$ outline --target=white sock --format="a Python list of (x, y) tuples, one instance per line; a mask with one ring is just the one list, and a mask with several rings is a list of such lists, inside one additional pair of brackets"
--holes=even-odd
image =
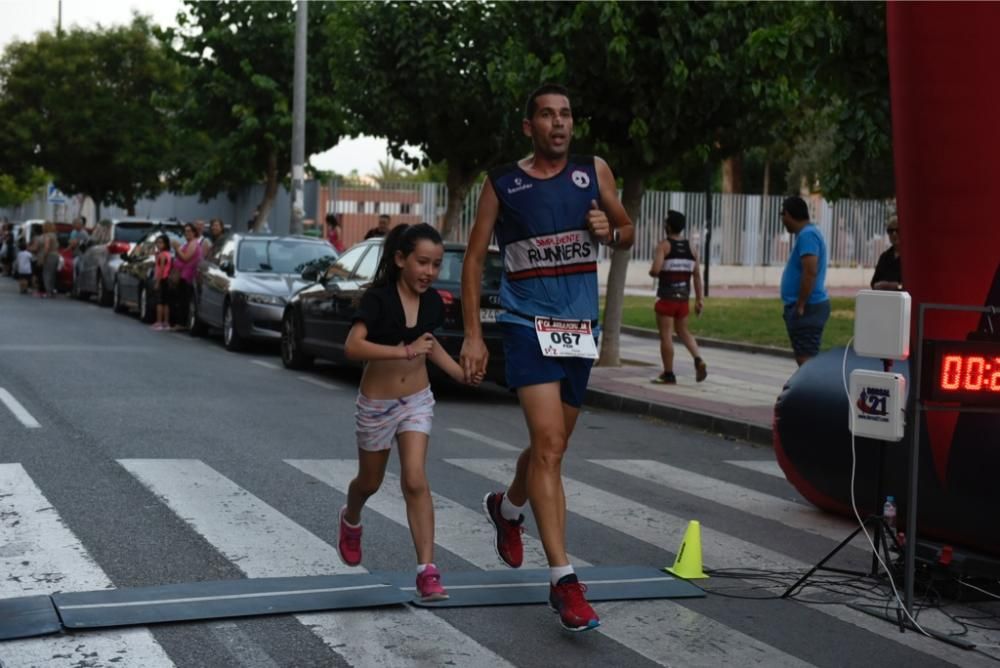
[(575, 572), (572, 565), (566, 565), (564, 566), (554, 566), (550, 567), (550, 581), (553, 586), (557, 584), (559, 580), (567, 575), (572, 574)]
[(516, 521), (523, 513), (524, 505), (519, 506), (515, 505), (509, 500), (509, 496), (505, 493), (502, 500), (500, 511), (503, 518), (512, 521)]
[(426, 564), (418, 564), (416, 570), (416, 571), (418, 575), (423, 573), (429, 566), (433, 566), (433, 563), (428, 563)]
[(359, 528), (362, 526), (359, 520), (358, 524), (351, 524), (346, 518), (346, 512), (347, 508), (344, 506), (341, 512), (341, 518), (346, 525), (350, 528), (354, 529)]

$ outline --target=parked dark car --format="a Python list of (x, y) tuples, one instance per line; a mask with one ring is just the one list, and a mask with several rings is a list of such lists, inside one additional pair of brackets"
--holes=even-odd
[(199, 266), (189, 313), (189, 329), (192, 335), (201, 335), (210, 327), (222, 329), (224, 346), (232, 352), (241, 349), (245, 341), (252, 339), (276, 341), (280, 336), (282, 312), (290, 295), (307, 284), (301, 277), (302, 269), (311, 262), (324, 258), (337, 258), (336, 250), (325, 240), (302, 236), (286, 236), (234, 234), (216, 244)]
[(111, 306), (113, 283), (122, 254), (130, 251), (160, 221), (138, 218), (126, 218), (99, 222), (92, 232), (82, 255), (76, 260), (82, 264), (77, 273), (77, 280), (73, 286), (73, 295), (86, 300), (93, 294), (101, 306)]
[[(381, 255), (383, 238), (374, 238), (359, 243), (346, 251), (337, 261), (326, 266), (319, 264), (307, 267), (302, 278), (313, 282), (292, 296), (284, 310), (281, 333), (281, 361), (287, 368), (298, 369), (308, 367), (316, 357), (340, 363), (348, 363), (344, 350), (346, 339), (362, 294), (372, 279)], [(451, 356), (458, 359), (464, 337), (460, 288), (461, 274), (466, 244), (447, 242), (440, 273), (433, 286), (441, 296), (445, 306), (444, 325), (433, 333)], [(503, 384), (505, 379), (502, 339), (496, 316), (502, 311), (499, 304), (499, 291), (503, 268), (499, 252), (491, 248), (485, 263), (480, 310), (484, 339), (490, 355), (487, 379)]]
[(115, 312), (124, 313), (133, 308), (137, 308), (140, 319), (144, 322), (151, 323), (156, 319), (156, 301), (155, 296), (157, 287), (154, 281), (156, 248), (156, 239), (165, 234), (172, 241), (184, 244), (183, 225), (179, 223), (165, 223), (156, 226), (128, 252), (122, 253), (120, 257), (121, 262), (118, 266), (113, 282), (112, 295), (112, 306)]

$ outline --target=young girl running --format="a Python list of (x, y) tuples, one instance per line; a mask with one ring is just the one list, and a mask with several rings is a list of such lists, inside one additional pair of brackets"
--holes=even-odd
[(156, 254), (154, 275), (157, 292), (156, 321), (151, 328), (160, 331), (170, 329), (169, 312), (169, 277), (172, 265), (172, 257), (170, 251), (170, 240), (165, 234), (156, 238)]
[[(433, 560), (434, 538), (433, 503), (424, 469), (435, 401), (429, 385), (426, 363), (427, 358), (457, 381), (464, 382), (464, 371), (439, 344), (431, 332), (443, 322), (443, 301), (431, 286), (439, 273), (444, 251), (441, 236), (431, 225), (396, 226), (385, 239), (381, 260), (371, 286), (363, 295), (344, 348), (347, 358), (366, 362), (357, 400), (356, 429), (360, 472), (349, 485), (347, 504), (340, 511), (338, 548), (343, 561), (352, 567), (361, 563), (361, 512), (367, 499), (378, 490), (383, 480), (393, 441), (397, 441), (401, 468), (401, 484), (417, 559), (416, 591), (424, 602), (448, 598)], [(472, 379), (473, 386), (482, 380), (481, 373)]]

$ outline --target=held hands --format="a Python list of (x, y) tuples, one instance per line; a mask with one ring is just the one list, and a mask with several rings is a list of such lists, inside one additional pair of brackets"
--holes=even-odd
[(485, 343), (481, 337), (467, 337), (463, 340), (460, 356), (460, 362), (464, 375), (465, 383), (476, 385), (483, 379), (489, 356)]
[(602, 243), (606, 243), (611, 237), (611, 229), (610, 224), (606, 215), (600, 208), (596, 200), (592, 200), (590, 210), (588, 210), (586, 220), (589, 231)]

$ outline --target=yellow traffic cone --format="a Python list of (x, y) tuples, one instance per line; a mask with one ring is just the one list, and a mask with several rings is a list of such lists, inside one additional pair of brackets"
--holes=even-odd
[(704, 579), (709, 577), (703, 572), (700, 524), (697, 520), (691, 520), (688, 525), (682, 542), (673, 566), (664, 568), (663, 570), (684, 579)]

